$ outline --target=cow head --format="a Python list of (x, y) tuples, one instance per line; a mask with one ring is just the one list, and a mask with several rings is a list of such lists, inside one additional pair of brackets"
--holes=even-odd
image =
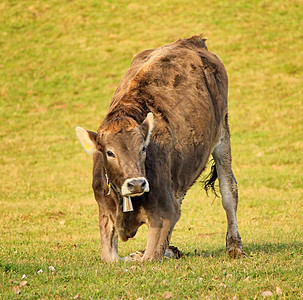
[(114, 119), (106, 126), (101, 128), (98, 133), (88, 131), (80, 127), (76, 127), (76, 133), (81, 144), (87, 153), (91, 154), (98, 151), (102, 153), (104, 158), (104, 168), (110, 182), (122, 196), (138, 196), (149, 191), (149, 184), (146, 178), (145, 169), (146, 149), (149, 143), (154, 123), (154, 118), (152, 113), (148, 113), (146, 119), (139, 125), (131, 119), (126, 117), (123, 119)]

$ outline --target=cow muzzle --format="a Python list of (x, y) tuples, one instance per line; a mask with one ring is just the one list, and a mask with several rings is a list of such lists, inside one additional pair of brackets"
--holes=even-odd
[(134, 178), (126, 179), (121, 188), (121, 192), (123, 196), (128, 196), (132, 197), (139, 196), (146, 192), (149, 192), (149, 184), (145, 177), (138, 177)]

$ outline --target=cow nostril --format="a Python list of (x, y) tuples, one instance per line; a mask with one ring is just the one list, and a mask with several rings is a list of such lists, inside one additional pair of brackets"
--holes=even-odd
[(127, 183), (127, 184), (129, 188), (133, 188), (134, 187), (134, 183), (130, 182)]
[(141, 185), (141, 187), (143, 190), (146, 186), (146, 181), (144, 180)]

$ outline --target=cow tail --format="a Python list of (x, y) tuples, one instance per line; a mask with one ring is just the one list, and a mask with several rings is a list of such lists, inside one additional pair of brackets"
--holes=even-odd
[(216, 166), (214, 160), (210, 160), (211, 165), (212, 163), (210, 173), (204, 177), (204, 178), (201, 182), (208, 196), (209, 189), (210, 190), (214, 193), (216, 197), (219, 197), (217, 191), (215, 184), (216, 179), (218, 178)]

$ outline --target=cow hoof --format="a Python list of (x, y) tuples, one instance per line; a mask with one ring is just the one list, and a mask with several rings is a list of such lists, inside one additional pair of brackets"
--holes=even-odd
[(246, 255), (244, 251), (240, 248), (236, 247), (232, 247), (227, 250), (227, 255), (228, 253), (229, 257), (234, 258), (238, 258), (245, 257)]
[(184, 254), (182, 254), (184, 253), (177, 248), (178, 247), (173, 246), (169, 246), (168, 250), (167, 248), (164, 255), (165, 258), (168, 255), (166, 254), (170, 252), (172, 256), (168, 258), (173, 258), (178, 259), (182, 258)]

